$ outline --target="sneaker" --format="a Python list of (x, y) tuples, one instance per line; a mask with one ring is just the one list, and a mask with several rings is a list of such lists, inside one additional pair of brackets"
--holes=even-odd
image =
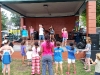
[(74, 74), (76, 74), (76, 71), (74, 71)]
[(69, 75), (71, 73), (67, 72), (65, 73)]

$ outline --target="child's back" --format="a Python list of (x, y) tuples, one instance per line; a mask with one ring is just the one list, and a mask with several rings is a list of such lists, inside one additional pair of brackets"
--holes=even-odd
[(32, 51), (27, 51), (26, 55), (28, 60), (32, 59)]
[(75, 59), (75, 52), (76, 52), (75, 48), (72, 50), (71, 46), (66, 46), (66, 48), (68, 52), (68, 58), (71, 59)]
[(60, 48), (56, 47), (54, 49), (54, 60), (60, 62), (58, 61), (62, 61), (62, 52), (64, 52), (63, 48), (59, 47)]

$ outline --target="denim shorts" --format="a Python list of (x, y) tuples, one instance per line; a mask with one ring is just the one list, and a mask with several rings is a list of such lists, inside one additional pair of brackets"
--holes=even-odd
[(100, 75), (100, 73), (95, 72), (95, 75)]
[(66, 41), (67, 39), (68, 38), (64, 38), (63, 36), (63, 41)]
[(39, 40), (44, 40), (44, 35), (39, 35)]
[(91, 54), (86, 54), (86, 58), (90, 58), (91, 56)]

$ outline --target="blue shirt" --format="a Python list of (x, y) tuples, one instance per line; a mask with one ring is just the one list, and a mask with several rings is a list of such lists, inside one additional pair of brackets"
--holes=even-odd
[(74, 47), (74, 50), (71, 50), (71, 46), (66, 46), (66, 48), (68, 52), (68, 58), (71, 59), (75, 59), (75, 57), (76, 49)]
[(59, 62), (63, 60), (62, 56), (62, 52), (64, 52), (64, 51), (60, 46), (59, 48), (57, 47), (55, 48), (54, 49), (54, 61)]
[(23, 29), (22, 32), (22, 36), (24, 37), (28, 37), (28, 31)]

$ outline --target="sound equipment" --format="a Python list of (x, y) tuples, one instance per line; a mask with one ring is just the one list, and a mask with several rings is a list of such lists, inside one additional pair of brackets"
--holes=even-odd
[(38, 31), (34, 31), (34, 40), (38, 40), (39, 39), (39, 35)]
[(91, 53), (91, 57), (95, 62), (96, 57), (96, 53), (100, 53), (100, 50), (92, 50)]
[(91, 46), (91, 50), (99, 50), (99, 34), (89, 34), (89, 38), (90, 37), (92, 42)]

